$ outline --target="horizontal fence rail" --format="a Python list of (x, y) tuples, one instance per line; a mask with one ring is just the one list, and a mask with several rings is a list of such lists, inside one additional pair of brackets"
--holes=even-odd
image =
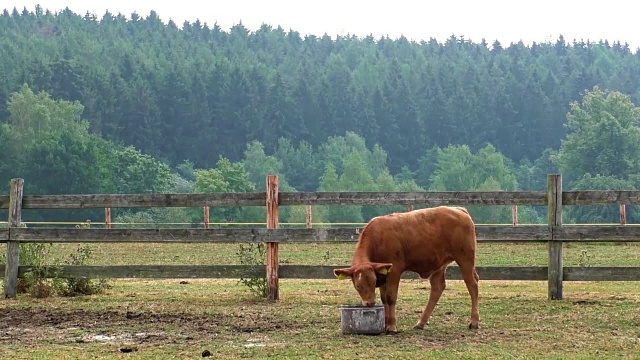
[(559, 241), (568, 242), (572, 241), (577, 242), (636, 242), (640, 241), (640, 226), (636, 225), (601, 226), (597, 225), (567, 225), (553, 228), (553, 241)]
[[(235, 265), (127, 265), (105, 266), (76, 266), (67, 265), (45, 267), (37, 269), (27, 266), (19, 266), (19, 277), (24, 277), (27, 272), (34, 271), (41, 271), (41, 275), (46, 278), (86, 278), (93, 279), (110, 278), (173, 279), (195, 278), (208, 279), (224, 279), (244, 277), (265, 277), (266, 271), (265, 266)], [(640, 281), (640, 267), (564, 267), (563, 276), (563, 281)], [(477, 271), (482, 280), (525, 281), (547, 281), (548, 266), (478, 266)], [(305, 265), (279, 265), (279, 278), (284, 279), (335, 279), (334, 269), (348, 266), (347, 264), (327, 266)], [(447, 268), (447, 278), (451, 280), (463, 280), (460, 269), (454, 265)], [(402, 275), (402, 279), (419, 279), (418, 273), (408, 272)], [(4, 275), (4, 266), (0, 264), (0, 274)]]
[(525, 192), (502, 191), (498, 192), (464, 192), (451, 191), (447, 192), (280, 192), (280, 205), (424, 205), (428, 206), (449, 205), (546, 205), (546, 192), (537, 192), (533, 191)]
[[(626, 224), (626, 205), (640, 205), (640, 191), (563, 191), (561, 175), (548, 175), (548, 191), (498, 191), (482, 192), (460, 191), (434, 192), (279, 192), (277, 176), (269, 175), (266, 192), (197, 194), (99, 194), (77, 195), (23, 195), (23, 179), (13, 179), (10, 196), (0, 196), (0, 209), (9, 209), (8, 228), (0, 228), (0, 243), (7, 243), (7, 263), (0, 268), (5, 280), (5, 298), (16, 297), (17, 279), (32, 271), (41, 271), (44, 277), (124, 278), (235, 278), (251, 276), (267, 278), (269, 300), (278, 301), (278, 279), (334, 279), (333, 269), (341, 266), (279, 265), (278, 244), (294, 242), (356, 242), (364, 224), (344, 224), (352, 227), (313, 227), (311, 206), (380, 205), (406, 205), (410, 211), (416, 206), (461, 205), (512, 205), (513, 225), (475, 225), (478, 242), (548, 243), (548, 266), (491, 266), (477, 267), (482, 280), (525, 280), (548, 281), (549, 299), (563, 299), (562, 281), (640, 281), (640, 267), (564, 267), (562, 263), (563, 242), (640, 242), (640, 226)], [(135, 243), (235, 243), (262, 242), (268, 245), (266, 264), (262, 266), (224, 265), (131, 265), (109, 266), (55, 266), (36, 269), (19, 265), (19, 246), (24, 243)], [(204, 207), (204, 228), (179, 228), (143, 229), (111, 228), (111, 208), (149, 208), (153, 207)], [(105, 208), (105, 228), (28, 227), (32, 224), (22, 221), (22, 209), (78, 209)], [(238, 206), (264, 206), (267, 210), (267, 222), (250, 224), (255, 228), (210, 228), (209, 207), (233, 207)], [(562, 223), (563, 205), (605, 205), (620, 204), (621, 224), (569, 225)], [(307, 206), (305, 228), (279, 228), (279, 206)], [(518, 206), (547, 206), (548, 224), (523, 225), (518, 223)], [(462, 279), (459, 268), (455, 265), (448, 268), (447, 275), (450, 279)], [(404, 278), (419, 278), (415, 273), (405, 273)]]
[[(0, 231), (0, 242), (15, 241), (26, 243), (133, 243), (137, 242), (156, 243), (233, 243), (256, 242), (283, 242), (287, 243), (314, 242), (357, 242), (361, 228), (327, 228), (263, 229), (259, 228), (245, 229), (230, 229), (222, 228), (206, 229), (200, 228), (178, 229), (94, 229), (72, 228), (12, 228), (14, 229)], [(640, 242), (640, 226), (627, 225), (621, 226), (573, 226), (549, 227), (545, 225), (495, 226), (476, 226), (478, 242), (546, 242), (550, 241), (575, 242)]]
[[(542, 206), (547, 205), (546, 191), (446, 191), (444, 192), (279, 192), (279, 206), (308, 205), (422, 205), (426, 206), (449, 205), (519, 205)], [(218, 207), (253, 206), (265, 206), (266, 192), (253, 192), (251, 193), (222, 193), (202, 194), (198, 193), (180, 194), (100, 194), (78, 195), (26, 195), (23, 199), (23, 209), (70, 209), (93, 208), (140, 208), (163, 207), (199, 207), (203, 206)], [(590, 191), (563, 191), (562, 196), (563, 205), (596, 205), (615, 204), (640, 205), (640, 191)], [(9, 205), (9, 196), (3, 195), (0, 199), (0, 209), (7, 209)]]
[[(72, 209), (95, 208), (140, 208), (163, 207), (192, 207), (209, 206), (213, 207), (258, 206), (265, 206), (265, 193), (213, 193), (211, 194), (102, 194), (80, 195), (32, 195), (24, 196), (22, 203), (22, 209)], [(9, 198), (0, 196), (0, 208), (8, 208)]]
[[(514, 191), (488, 192), (459, 192), (279, 192), (279, 206), (306, 205), (424, 205), (430, 206), (445, 205), (545, 205), (546, 193), (533, 191), (527, 192)], [(255, 206), (264, 206), (266, 199), (266, 192), (247, 193), (182, 194), (102, 194), (80, 195), (28, 195), (23, 198), (22, 209), (67, 209), (90, 208), (139, 208), (162, 207), (193, 207), (208, 206), (212, 207)], [(8, 208), (9, 196), (0, 196), (0, 208)]]
[[(197, 228), (183, 229), (94, 229), (72, 228), (12, 228), (7, 240), (24, 242), (61, 243), (108, 242), (118, 243), (123, 242), (170, 242), (185, 243), (202, 242), (221, 243), (260, 242), (356, 242), (361, 228), (304, 228), (286, 229), (282, 228), (272, 229), (263, 228), (241, 229), (216, 228), (210, 229)], [(477, 241), (486, 242), (507, 242), (511, 241), (542, 242), (549, 241), (552, 237), (550, 229), (546, 225), (506, 226), (477, 226)], [(636, 233), (640, 234), (639, 226)]]
[(585, 191), (566, 191), (562, 193), (562, 199), (563, 205), (590, 205), (619, 204), (636, 205), (640, 204), (640, 191), (623, 191), (605, 190), (601, 191), (595, 190), (589, 190)]

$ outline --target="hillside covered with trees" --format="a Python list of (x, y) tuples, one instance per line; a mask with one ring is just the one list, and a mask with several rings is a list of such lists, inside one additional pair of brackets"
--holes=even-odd
[[(603, 189), (615, 188), (634, 189), (640, 185), (640, 113), (635, 104), (640, 98), (640, 53), (621, 43), (568, 41), (561, 36), (554, 42), (525, 44), (475, 43), (454, 35), (442, 44), (434, 40), (417, 43), (400, 38), (306, 36), (266, 25), (252, 32), (239, 23), (230, 29), (194, 22), (164, 24), (157, 15), (76, 14), (68, 10), (55, 14), (39, 7), (32, 10), (5, 10), (0, 16), (0, 172), (0, 191), (5, 193), (10, 177), (25, 177), (28, 193), (69, 193), (263, 191), (266, 173), (280, 173), (285, 190), (311, 191), (348, 190), (544, 190), (547, 172), (562, 171), (566, 188)], [(397, 209), (392, 207), (351, 208), (319, 208), (316, 219), (341, 222), (364, 221), (377, 214)], [(617, 215), (612, 206), (568, 210), (568, 221), (614, 221)], [(118, 213), (123, 217), (178, 218), (194, 222), (202, 216), (187, 210), (169, 212)], [(212, 216), (225, 220), (264, 219), (257, 209), (216, 209)], [(480, 222), (506, 222), (511, 214), (508, 209), (472, 209)], [(33, 218), (75, 219), (84, 215), (100, 218), (100, 212), (32, 213)], [(283, 221), (300, 219), (304, 214), (298, 209), (287, 209)], [(525, 208), (523, 221), (540, 221), (540, 212)], [(640, 218), (631, 210), (630, 221)]]

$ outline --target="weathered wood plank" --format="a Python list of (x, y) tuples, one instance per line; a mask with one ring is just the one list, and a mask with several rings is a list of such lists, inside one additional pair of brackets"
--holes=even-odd
[[(540, 281), (547, 280), (547, 267), (478, 267), (477, 270), (481, 281), (486, 280), (536, 280)], [(347, 267), (350, 265), (336, 266), (289, 265), (281, 265), (280, 270), (280, 278), (295, 279), (336, 279), (332, 270), (341, 267)], [(447, 270), (446, 278), (450, 280), (463, 280), (460, 270), (458, 266), (449, 266)], [(405, 272), (402, 276), (403, 279), (419, 279), (418, 274), (411, 272)]]
[[(280, 205), (394, 205), (467, 205), (471, 204), (480, 205), (546, 205), (545, 192), (526, 191), (510, 192), (502, 192), (279, 192)], [(23, 208), (28, 209), (106, 208), (187, 207), (214, 206), (263, 206), (266, 198), (266, 193), (216, 193), (214, 194), (94, 194), (72, 195), (32, 195), (24, 197)], [(8, 208), (8, 196), (0, 196), (0, 208)]]
[(0, 229), (0, 243), (5, 243), (9, 238), (9, 229)]
[(265, 193), (213, 193), (209, 194), (98, 194), (76, 195), (38, 195), (24, 196), (23, 209), (58, 209), (81, 208), (138, 208), (161, 207), (197, 207), (208, 206), (212, 207), (237, 206), (264, 206), (266, 197)]
[(549, 227), (545, 225), (527, 225), (515, 226), (493, 225), (476, 225), (476, 234), (478, 242), (545, 242), (551, 239), (551, 231)]
[(546, 205), (546, 193), (541, 191), (514, 191), (480, 192), (448, 191), (450, 192), (280, 192), (280, 205), (363, 205), (427, 205), (431, 206), (440, 205)]
[[(267, 242), (266, 265), (267, 293), (268, 302), (277, 302), (279, 299), (279, 242)], [(275, 229), (279, 228), (279, 183), (277, 175), (268, 175), (266, 181), (266, 192), (267, 224), (267, 228), (271, 229)]]
[[(477, 267), (477, 271), (481, 282), (488, 280), (505, 280), (514, 281), (519, 280), (542, 281), (547, 280), (548, 268), (544, 266), (521, 267), (517, 266), (498, 267), (490, 266), (482, 267)], [(458, 266), (450, 266), (447, 270), (447, 279), (456, 280), (464, 280)]]
[(107, 229), (111, 229), (112, 227), (111, 208), (107, 208), (109, 207), (105, 208), (105, 228)]
[(210, 208), (209, 206), (205, 206), (203, 207), (204, 211), (203, 216), (204, 223), (204, 227), (208, 229), (210, 226)]
[[(522, 191), (512, 192), (502, 192), (279, 192), (280, 205), (380, 205), (385, 204), (450, 205), (545, 205), (545, 192)], [(266, 193), (225, 193), (203, 194), (93, 194), (71, 195), (35, 195), (25, 196), (23, 202), (23, 209), (57, 209), (80, 208), (141, 208), (154, 207), (249, 206), (264, 206)], [(0, 207), (8, 208), (8, 197), (4, 196), (0, 198)]]
[[(547, 205), (546, 192), (536, 191), (463, 192), (452, 192), (280, 192), (280, 205), (426, 205), (431, 206), (446, 205)], [(24, 196), (23, 209), (108, 208), (185, 207), (218, 206), (264, 206), (266, 193), (254, 193), (175, 194), (93, 194), (71, 195), (32, 195)], [(640, 191), (605, 191), (590, 190), (586, 191), (566, 191), (562, 193), (563, 205), (626, 204), (640, 204)], [(3, 195), (0, 198), (0, 209), (9, 208), (9, 196)]]
[(564, 280), (567, 281), (640, 281), (640, 267), (568, 267), (564, 269)]
[(555, 240), (560, 240), (564, 242), (618, 242), (622, 241), (629, 242), (640, 242), (640, 226), (634, 225), (570, 225), (566, 226), (557, 227), (553, 229), (553, 236)]
[[(54, 242), (58, 243), (101, 242), (216, 242), (222, 243), (245, 242), (356, 242), (359, 235), (360, 228), (343, 228), (255, 229), (132, 229), (89, 229), (67, 228), (13, 228), (10, 233), (8, 229), (0, 229), (0, 242), (11, 240), (26, 242)], [(640, 242), (640, 225), (566, 225), (554, 228), (554, 240), (564, 242)], [(545, 242), (551, 240), (551, 230), (545, 225), (505, 226), (478, 225), (476, 229), (478, 242)]]
[[(18, 278), (20, 259), (20, 243), (15, 241), (8, 241), (6, 247), (6, 270), (4, 280), (4, 298), (9, 299), (16, 298), (17, 294)], [(19, 178), (11, 179), (10, 188), (10, 196), (8, 216), (8, 227), (13, 228), (21, 227), (22, 217), (22, 206), (24, 187), (24, 180)], [(11, 232), (8, 233), (10, 237)]]
[(339, 228), (325, 229), (321, 228), (305, 229), (269, 229), (263, 228), (241, 229), (204, 229), (200, 228), (186, 229), (92, 229), (70, 228), (22, 228), (10, 230), (10, 239), (26, 242), (47, 242), (66, 243), (89, 242), (178, 242), (182, 243), (195, 242), (283, 242), (308, 241), (312, 242), (357, 241), (357, 228)]
[[(79, 266), (65, 265), (63, 266), (42, 267), (42, 274), (47, 278), (90, 278), (94, 279), (107, 278), (113, 279), (126, 278), (151, 278), (160, 279), (183, 278), (200, 278), (204, 279), (209, 278), (240, 278), (241, 276), (258, 277), (265, 277), (265, 266), (235, 265), (199, 265), (195, 266), (187, 265), (129, 265), (107, 266)], [(19, 270), (19, 277), (23, 277), (27, 272), (35, 270), (32, 266), (21, 266)]]
[[(227, 243), (242, 242), (354, 242), (358, 239), (360, 228), (326, 228), (268, 229), (259, 228), (247, 229), (220, 228), (210, 229), (195, 228), (191, 229), (90, 229), (68, 228), (13, 228), (9, 235), (11, 240), (26, 242), (51, 242), (62, 243), (95, 242), (211, 242)], [(554, 239), (559, 242), (640, 242), (640, 226), (627, 225), (580, 226), (569, 225), (554, 228)], [(551, 239), (551, 229), (545, 225), (505, 226), (478, 225), (476, 229), (478, 242), (545, 242)]]
[(0, 195), (0, 209), (8, 209), (9, 205), (10, 197), (7, 195)]
[[(216, 279), (238, 278), (241, 276), (266, 277), (265, 266), (231, 265), (123, 265), (113, 266), (66, 266), (45, 267), (43, 272), (46, 277), (72, 278), (90, 278), (94, 279), (105, 278), (117, 279), (126, 278), (171, 279), (187, 278)], [(640, 267), (564, 267), (563, 281), (640, 281)], [(510, 281), (547, 281), (547, 267), (542, 266), (522, 267), (518, 266), (510, 267), (498, 267), (488, 266), (477, 268), (479, 276), (481, 281), (497, 280)], [(336, 279), (332, 269), (349, 266), (345, 264), (333, 266), (293, 265), (280, 265), (279, 274), (281, 279)], [(450, 266), (447, 271), (447, 280), (463, 280), (458, 266)], [(25, 273), (35, 269), (27, 266), (20, 266), (18, 276), (23, 278)], [(402, 275), (404, 279), (419, 279), (418, 274), (408, 272)], [(5, 265), (0, 264), (0, 276), (4, 276)]]
[[(640, 267), (564, 267), (563, 281), (640, 281)], [(477, 270), (481, 281), (490, 280), (515, 281), (548, 281), (548, 267), (544, 266), (479, 266)], [(295, 279), (336, 279), (332, 269), (349, 266), (345, 264), (341, 266), (286, 265), (280, 265), (280, 278)], [(459, 267), (453, 265), (447, 268), (446, 279), (451, 280), (463, 280)], [(408, 272), (403, 274), (403, 279), (418, 279), (419, 277), (416, 273)]]
[(308, 228), (312, 228), (312, 207), (311, 205), (307, 205), (305, 206), (306, 218), (306, 227)]
[[(241, 242), (346, 242), (357, 241), (360, 228), (329, 228), (265, 229), (261, 228), (243, 229), (204, 229), (200, 228), (184, 229), (95, 229), (73, 228), (17, 228), (10, 231), (10, 240), (25, 242), (44, 242), (67, 243), (90, 242), (178, 242), (182, 243), (205, 242), (224, 242), (228, 243)], [(540, 242), (551, 240), (551, 232), (547, 226), (487, 226), (483, 225), (477, 227), (478, 242), (511, 242), (513, 241)]]
[(585, 190), (583, 191), (567, 191), (563, 192), (562, 199), (564, 205), (584, 205), (607, 204), (640, 204), (640, 191), (624, 191), (608, 190), (604, 191), (598, 190)]
[[(183, 278), (237, 278), (241, 276), (266, 277), (266, 266), (232, 265), (130, 265), (106, 266), (79, 266), (65, 265), (63, 266), (42, 267), (42, 276), (49, 278), (109, 278), (113, 279), (124, 278), (153, 278), (160, 279)], [(478, 267), (478, 272), (481, 280), (546, 280), (546, 267)], [(280, 265), (279, 274), (281, 279), (336, 279), (332, 269), (349, 266)], [(454, 280), (463, 280), (458, 266), (449, 266), (447, 273), (447, 279)], [(21, 266), (19, 270), (19, 277), (24, 277), (27, 272), (35, 270), (35, 268), (28, 266)], [(416, 273), (408, 272), (403, 274), (403, 279), (420, 279)], [(0, 271), (4, 272), (4, 266), (0, 265)]]
[(552, 231), (552, 240), (548, 244), (548, 298), (551, 300), (561, 300), (563, 297), (563, 245), (561, 241), (556, 241), (553, 230), (562, 225), (562, 212), (563, 208), (562, 187), (562, 177), (558, 174), (549, 174), (548, 179), (547, 195), (548, 201), (548, 224)]

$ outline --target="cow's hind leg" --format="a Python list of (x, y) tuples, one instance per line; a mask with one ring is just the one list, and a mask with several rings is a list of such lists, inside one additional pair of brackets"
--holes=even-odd
[(433, 273), (430, 277), (430, 293), (428, 303), (421, 315), (418, 323), (414, 327), (414, 329), (423, 329), (426, 324), (428, 323), (433, 311), (446, 287), (446, 282), (445, 278), (446, 266)]
[(469, 326), (470, 329), (478, 329), (479, 325), (479, 277), (473, 263), (468, 265), (464, 266), (459, 263), (462, 274), (464, 280), (470, 295), (471, 299), (471, 322)]

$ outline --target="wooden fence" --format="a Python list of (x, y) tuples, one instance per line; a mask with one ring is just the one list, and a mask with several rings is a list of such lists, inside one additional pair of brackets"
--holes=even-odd
[[(7, 243), (6, 263), (3, 269), (5, 280), (5, 298), (15, 298), (17, 281), (31, 268), (19, 265), (19, 249), (21, 243), (120, 243), (129, 242), (180, 243), (220, 243), (267, 242), (266, 266), (221, 265), (201, 266), (176, 265), (78, 266), (61, 266), (44, 270), (46, 276), (104, 278), (238, 278), (241, 274), (266, 277), (268, 281), (268, 297), (272, 302), (279, 299), (279, 278), (312, 279), (334, 278), (332, 271), (336, 266), (279, 265), (278, 244), (286, 242), (356, 242), (360, 228), (279, 228), (278, 211), (280, 206), (297, 205), (408, 205), (410, 210), (414, 205), (430, 206), (445, 205), (546, 205), (548, 209), (548, 224), (541, 225), (477, 225), (478, 242), (540, 242), (548, 244), (548, 266), (518, 267), (479, 267), (478, 272), (482, 280), (547, 280), (549, 299), (563, 299), (563, 281), (640, 281), (640, 267), (562, 267), (563, 242), (640, 242), (640, 226), (626, 225), (626, 213), (621, 213), (622, 225), (562, 225), (563, 205), (621, 204), (621, 211), (628, 204), (640, 204), (640, 191), (562, 191), (562, 176), (554, 174), (548, 176), (548, 191), (448, 192), (279, 192), (277, 176), (267, 176), (267, 192), (245, 193), (174, 194), (38, 195), (23, 195), (24, 183), (22, 179), (12, 179), (10, 196), (0, 196), (0, 208), (9, 208), (9, 229), (0, 229), (0, 243)], [(267, 206), (267, 228), (112, 229), (62, 228), (43, 227), (31, 228), (22, 227), (22, 209), (190, 207), (218, 207), (223, 206)], [(457, 266), (451, 266), (447, 274), (450, 279), (462, 279)], [(417, 277), (409, 272), (406, 277)], [(110, 210), (105, 214), (110, 218)]]

